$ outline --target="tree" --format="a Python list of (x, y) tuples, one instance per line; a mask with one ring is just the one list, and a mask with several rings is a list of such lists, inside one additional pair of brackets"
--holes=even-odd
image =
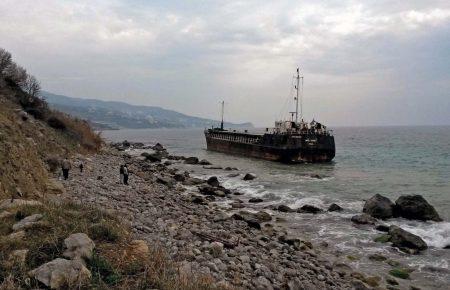
[(30, 75), (28, 75), (25, 83), (24, 90), (26, 92), (32, 97), (34, 98), (39, 96), (41, 89), (40, 83), (34, 76)]
[(2, 48), (0, 48), (0, 74), (3, 74), (4, 70), (10, 66), (12, 62), (12, 58), (11, 53)]
[(13, 62), (11, 62), (11, 63), (5, 70), (4, 74), (6, 78), (8, 78), (19, 86), (19, 87), (24, 88), (25, 85), (28, 77), (26, 70), (22, 67)]

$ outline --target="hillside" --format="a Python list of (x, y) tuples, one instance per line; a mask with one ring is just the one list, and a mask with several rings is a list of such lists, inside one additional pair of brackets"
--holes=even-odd
[[(98, 129), (118, 128), (130, 128), (134, 129), (149, 128), (204, 128), (218, 125), (219, 121), (209, 119), (190, 116), (171, 110), (153, 106), (137, 106), (122, 102), (104, 101), (92, 99), (86, 99), (69, 97), (61, 95), (57, 95), (47, 92), (43, 92), (43, 96), (52, 107), (67, 113), (87, 120)], [(251, 123), (246, 123), (236, 124), (226, 122), (224, 126), (232, 128), (254, 127)]]

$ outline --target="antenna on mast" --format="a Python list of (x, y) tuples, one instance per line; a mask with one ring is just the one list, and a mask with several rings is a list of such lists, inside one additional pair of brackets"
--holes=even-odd
[(221, 130), (224, 130), (224, 101), (222, 101), (221, 117)]

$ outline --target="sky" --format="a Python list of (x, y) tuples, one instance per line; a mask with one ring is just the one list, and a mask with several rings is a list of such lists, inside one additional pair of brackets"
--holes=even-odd
[(313, 118), (331, 126), (426, 125), (450, 125), (450, 1), (419, 0), (399, 1), (372, 0), (368, 1), (318, 1), (284, 0), (272, 1), (252, 0), (246, 1), (224, 0), (211, 1), (77, 0), (1, 0), (0, 5), (0, 46), (11, 52), (15, 60), (41, 81), (43, 89), (53, 93), (76, 97), (123, 101), (134, 104), (159, 106), (192, 115), (218, 119), (220, 110), (220, 101), (225, 100), (225, 120), (237, 122), (251, 121), (257, 126), (270, 127), (276, 119), (288, 118), (288, 112), (294, 110), (293, 89), (293, 76), (298, 66), (304, 78), (303, 95), (303, 117), (309, 121)]

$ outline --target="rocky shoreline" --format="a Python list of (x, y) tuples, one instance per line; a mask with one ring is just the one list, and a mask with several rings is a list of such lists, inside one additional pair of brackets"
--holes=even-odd
[[(171, 156), (162, 145), (149, 146), (124, 142), (116, 144), (103, 152), (89, 158), (78, 157), (74, 162), (83, 162), (86, 169), (83, 173), (75, 172), (70, 180), (64, 182), (67, 198), (74, 201), (101, 207), (118, 213), (129, 223), (136, 238), (147, 241), (150, 246), (163, 246), (178, 263), (182, 271), (187, 273), (194, 272), (212, 276), (218, 285), (225, 285), (239, 288), (266, 289), (397, 289), (398, 282), (393, 277), (360, 273), (339, 258), (330, 259), (326, 245), (314, 245), (304, 237), (290, 234), (284, 226), (282, 214), (294, 210), (285, 205), (269, 209), (281, 212), (279, 216), (264, 210), (243, 210), (247, 207), (240, 197), (241, 193), (224, 188), (214, 176), (206, 180), (191, 177), (190, 172), (178, 170), (171, 165), (175, 163), (195, 164), (212, 169), (216, 167), (205, 160), (199, 160), (195, 157)], [(130, 166), (130, 186), (119, 184), (118, 167), (125, 162)], [(302, 206), (296, 212), (317, 213), (323, 210), (310, 206)], [(152, 151), (141, 155), (132, 156), (125, 150), (130, 148), (141, 149)], [(225, 200), (231, 201), (231, 208), (225, 209), (218, 204)], [(333, 204), (327, 211), (337, 211), (341, 209), (339, 205)], [(244, 176), (244, 180), (251, 180), (257, 177), (249, 173)], [(250, 198), (249, 203), (258, 203), (260, 200)], [(228, 171), (237, 170), (234, 168), (223, 168)]]

